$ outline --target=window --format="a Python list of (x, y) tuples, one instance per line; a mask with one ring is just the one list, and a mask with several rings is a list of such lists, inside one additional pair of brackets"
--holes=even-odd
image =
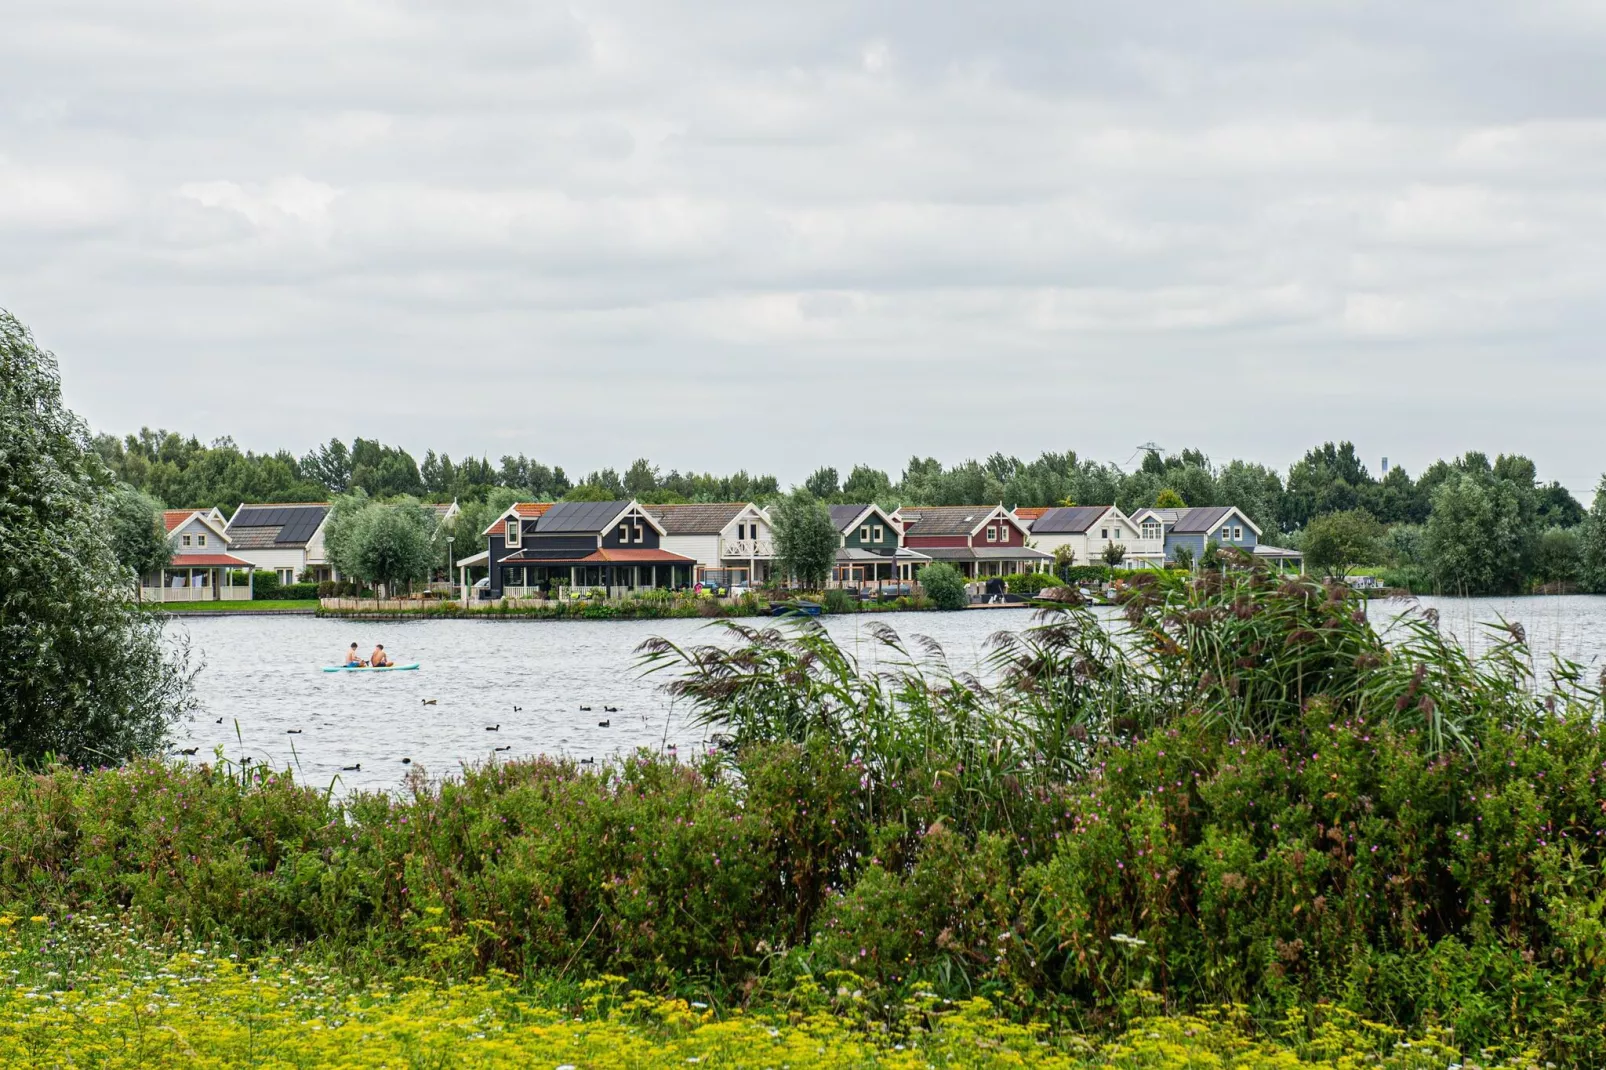
[(1243, 537), (1243, 530), (1241, 526), (1233, 526), (1233, 537), (1234, 541), (1242, 541)]
[(873, 541), (878, 544), (884, 541), (884, 526), (878, 524), (873, 527)]
[(1223, 541), (1229, 541), (1231, 536), (1231, 528), (1225, 527), (1221, 529), (1220, 536)]
[(515, 517), (507, 519), (505, 526), (505, 540), (507, 546), (516, 547), (520, 545), (521, 523), (519, 519)]
[(628, 545), (631, 541), (631, 526), (628, 524), (621, 524), (619, 530), (620, 542)]
[(1101, 539), (1106, 541), (1110, 539), (1109, 529), (1101, 529), (1100, 536)]
[(737, 526), (737, 540), (742, 541), (747, 538), (746, 529), (746, 525), (739, 523)]
[(871, 529), (869, 525), (865, 525), (860, 527), (859, 536), (861, 542), (869, 542)]
[(1161, 538), (1161, 525), (1157, 522), (1147, 521), (1142, 524), (1142, 538), (1151, 540)]
[(190, 546), (192, 542), (192, 537), (188, 534), (181, 535), (181, 544), (186, 547)]
[(196, 536), (197, 545), (203, 547), (207, 545), (207, 536), (203, 533)]
[(281, 584), (288, 585), (294, 583), (294, 569), (286, 568), (275, 570)]
[(997, 542), (997, 530), (996, 526), (988, 526), (986, 530), (986, 538), (988, 542)]
[(644, 543), (644, 527), (640, 524), (636, 524), (634, 527), (635, 542), (639, 544)]

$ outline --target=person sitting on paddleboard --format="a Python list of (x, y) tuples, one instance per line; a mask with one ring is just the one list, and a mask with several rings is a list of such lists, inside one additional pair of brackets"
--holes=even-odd
[(386, 653), (382, 644), (378, 644), (371, 656), (368, 663), (372, 667), (387, 667), (392, 664)]
[(358, 644), (353, 641), (344, 661), (344, 667), (351, 668), (363, 667), (364, 663), (358, 653)]

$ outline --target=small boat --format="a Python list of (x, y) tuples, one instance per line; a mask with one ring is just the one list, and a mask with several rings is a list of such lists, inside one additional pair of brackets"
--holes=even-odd
[(817, 617), (821, 615), (823, 610), (819, 603), (799, 599), (785, 602), (771, 603), (769, 611), (771, 616), (804, 616)]
[(366, 666), (355, 667), (341, 666), (335, 666), (323, 667), (322, 671), (327, 673), (346, 672), (382, 672), (419, 670), (420, 663), (415, 662), (407, 664), (400, 664), (376, 667)]

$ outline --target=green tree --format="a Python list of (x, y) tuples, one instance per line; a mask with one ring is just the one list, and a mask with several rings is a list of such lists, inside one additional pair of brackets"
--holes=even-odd
[(834, 499), (840, 492), (838, 473), (834, 467), (820, 467), (805, 480), (804, 487), (815, 499), (828, 502)]
[(842, 494), (847, 501), (857, 503), (875, 503), (886, 502), (892, 495), (892, 484), (886, 472), (863, 465), (857, 465), (851, 472), (843, 487)]
[(1583, 587), (1591, 593), (1606, 594), (1606, 475), (1603, 475), (1597, 487), (1591, 508), (1584, 521), (1581, 531), (1580, 580)]
[(1382, 541), (1386, 531), (1377, 519), (1364, 509), (1354, 509), (1320, 515), (1309, 521), (1302, 534), (1301, 547), (1307, 564), (1329, 576), (1346, 577), (1354, 567), (1377, 564), (1383, 558)]
[(625, 474), (622, 481), (626, 496), (632, 499), (639, 499), (651, 495), (659, 488), (658, 469), (647, 458), (638, 458), (630, 467)]
[(1187, 503), (1179, 492), (1170, 487), (1164, 487), (1159, 491), (1154, 500), (1154, 507), (1162, 509), (1182, 509), (1187, 507)]
[[(1521, 592), (1531, 572), (1538, 536), (1531, 478), (1523, 483), (1523, 463), (1515, 465), (1519, 479), (1506, 478), (1480, 454), (1470, 453), (1456, 463), (1434, 492), (1432, 510), (1425, 531), (1425, 547), (1435, 582), (1444, 593), (1474, 595)], [(1500, 460), (1508, 472), (1513, 468), (1505, 457)]]
[(138, 578), (157, 572), (168, 565), (172, 556), (172, 546), (163, 522), (161, 504), (149, 496), (126, 484), (120, 484), (107, 495), (106, 506), (107, 534), (118, 563), (134, 574), (136, 593), (143, 588)]
[(965, 579), (958, 569), (946, 562), (936, 562), (921, 569), (918, 574), (918, 580), (925, 594), (939, 610), (957, 610), (967, 608), (970, 601)]
[(176, 720), (192, 707), (191, 677), (182, 654), (164, 644), (161, 619), (138, 608), (107, 532), (109, 486), (82, 423), (63, 405), (56, 362), (9, 313), (0, 310), (0, 750), (30, 763), (52, 755), (74, 764), (101, 765), (161, 750)]
[(1192, 570), (1194, 562), (1194, 555), (1190, 546), (1184, 544), (1175, 546), (1172, 552), (1172, 559), (1175, 565), (1186, 570)]
[(1539, 541), (1536, 563), (1535, 578), (1544, 583), (1559, 584), (1575, 584), (1580, 578), (1582, 562), (1583, 542), (1579, 527), (1552, 526), (1543, 532)]
[(368, 503), (342, 519), (335, 532), (326, 527), (326, 545), (331, 558), (341, 572), (371, 584), (383, 585), (388, 593), (394, 593), (399, 586), (426, 579), (442, 558), (435, 538), (437, 525), (434, 515), (415, 500), (402, 499), (386, 503)]
[(795, 490), (777, 505), (773, 513), (775, 548), (782, 568), (805, 586), (812, 588), (823, 587), (833, 567), (841, 538), (826, 506), (804, 487)]
[(1102, 554), (1105, 563), (1112, 568), (1117, 568), (1125, 561), (1126, 549), (1124, 545), (1119, 543), (1112, 543), (1105, 547)]

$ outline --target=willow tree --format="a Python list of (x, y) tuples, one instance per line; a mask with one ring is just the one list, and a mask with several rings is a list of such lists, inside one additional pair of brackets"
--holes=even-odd
[(63, 405), (56, 362), (10, 314), (0, 309), (0, 749), (23, 761), (39, 761), (51, 755), (74, 764), (105, 765), (162, 749), (174, 724), (192, 705), (191, 679), (182, 653), (164, 643), (161, 619), (136, 605), (132, 570), (119, 563), (112, 541), (113, 488), (81, 421)]

